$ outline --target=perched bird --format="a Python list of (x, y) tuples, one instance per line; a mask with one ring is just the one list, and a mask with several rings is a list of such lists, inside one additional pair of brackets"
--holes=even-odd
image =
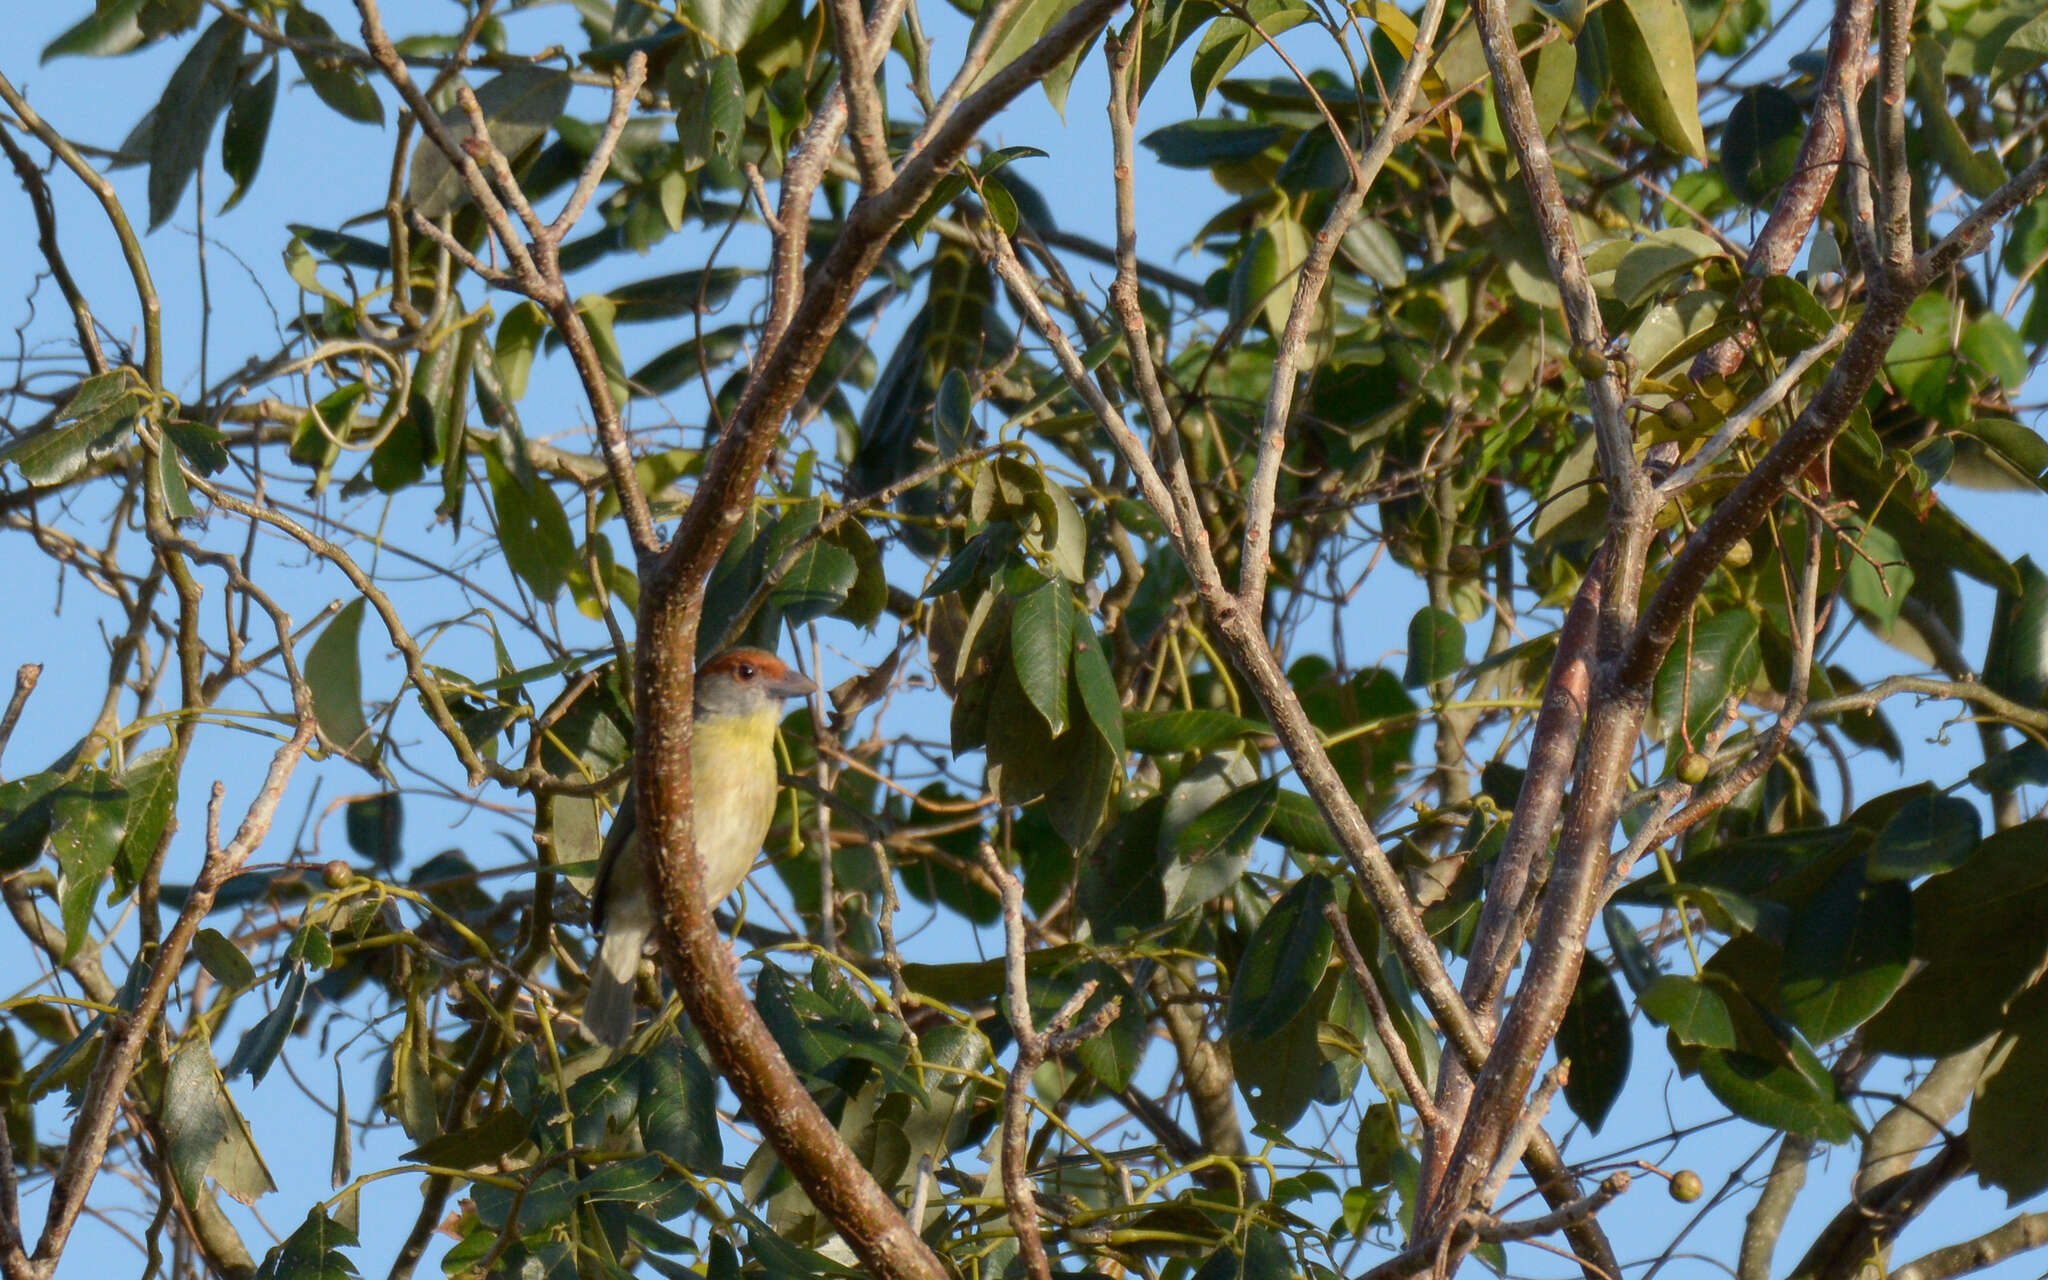
[[(773, 745), (784, 699), (814, 691), (816, 686), (773, 654), (757, 648), (734, 648), (717, 655), (703, 666), (696, 675), (692, 751), (695, 838), (709, 904), (718, 904), (744, 881), (772, 823), (779, 783)], [(615, 1047), (627, 1040), (634, 1022), (633, 984), (646, 941), (654, 928), (656, 909), (637, 845), (635, 796), (630, 785), (602, 850), (593, 892), (593, 917), (603, 943), (592, 973), (582, 1021), (596, 1038)]]

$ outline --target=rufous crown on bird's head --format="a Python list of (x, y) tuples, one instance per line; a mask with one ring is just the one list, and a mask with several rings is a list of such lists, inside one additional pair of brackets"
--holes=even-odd
[(697, 673), (696, 700), (699, 713), (742, 714), (772, 705), (782, 699), (814, 692), (816, 685), (769, 651), (751, 647), (737, 647), (723, 651), (702, 665)]

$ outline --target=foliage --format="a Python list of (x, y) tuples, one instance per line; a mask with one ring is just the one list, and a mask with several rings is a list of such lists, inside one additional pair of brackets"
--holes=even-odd
[[(839, 1275), (880, 1268), (871, 1185), (959, 1276), (1123, 1268), (1161, 1280), (1344, 1274), (1381, 1252), (1410, 1274), (1560, 1230), (1599, 1275), (1614, 1162), (1519, 1124), (1546, 1053), (1570, 1060), (1564, 1106), (1617, 1151), (1628, 1091), (1675, 1074), (1786, 1146), (1763, 1194), (1796, 1194), (1809, 1157), (1853, 1147), (1858, 1203), (1807, 1251), (1801, 1274), (1850, 1275), (1965, 1171), (2021, 1202), (2048, 1188), (2048, 905), (2037, 789), (2048, 783), (2048, 576), (1972, 529), (1971, 488), (2048, 489), (2048, 447), (2025, 391), (2048, 341), (2044, 22), (1993, 0), (1838, 8), (1833, 38), (1779, 66), (1782, 31), (1753, 0), (1311, 5), (1293, 0), (957, 4), (968, 23), (898, 3), (576, 0), (570, 17), (471, 1), (394, 42), (295, 0), (93, 4), (41, 53), (54, 75), (105, 76), (149, 45), (182, 50), (155, 102), (116, 151), (80, 147), (11, 87), (1, 123), (49, 268), (19, 324), (63, 358), (19, 361), (0, 447), (0, 516), (22, 561), (102, 592), (111, 664), (103, 711), (31, 706), (0, 788), (0, 888), (43, 977), (0, 1009), (0, 1156), (53, 1206), (38, 1240), (5, 1182), (4, 1273), (46, 1277), (83, 1211), (139, 1196), (193, 1274), (337, 1276), (417, 1267), (441, 1227), (445, 1274)], [(583, 1031), (589, 876), (627, 779), (662, 780), (634, 745), (678, 741), (664, 644), (740, 642), (863, 660), (782, 725), (783, 801), (735, 933), (751, 1009), (689, 983), (616, 1055)], [(262, 226), (280, 337), (182, 394), (165, 360), (201, 318), (151, 283), (178, 230), (261, 205), (265, 157), (325, 116), (379, 130), (388, 164), (334, 175), (327, 225)], [(259, 1117), (289, 1066), (336, 1054), (330, 1199), (265, 1212), (298, 1228), (265, 1252), (240, 1207), (278, 1193)], [(1090, 61), (1108, 65), (1114, 158), (988, 145), (1023, 88), (1077, 113)], [(88, 219), (50, 190), (123, 164), (144, 170), (104, 202), (133, 296), (89, 293), (71, 277)], [(777, 1061), (867, 1182), (827, 1189), (764, 1098), (748, 1045)], [(1208, 197), (1186, 276), (1145, 226), (1133, 144)], [(1891, 711), (1906, 697), (1944, 700), (1975, 725), (1982, 759), (1907, 748)], [(237, 832), (205, 789), (251, 732), (284, 744)], [(1061, 166), (1101, 164), (1139, 211), (1121, 226), (1067, 196)], [(272, 825), (278, 804), (344, 808), (345, 856)], [(358, 1200), (394, 1175), (423, 1188), (408, 1226), (363, 1222)], [(1496, 1196), (1524, 1160), (1561, 1214), (1532, 1228)], [(673, 907), (660, 992), (708, 960)], [(1912, 783), (1853, 802), (1878, 758), (1908, 762)], [(1768, 1262), (1785, 1218), (1757, 1212), (1739, 1246)], [(215, 162), (233, 184), (220, 210), (192, 198)], [(451, 813), (475, 818), (431, 857), (419, 842)]]

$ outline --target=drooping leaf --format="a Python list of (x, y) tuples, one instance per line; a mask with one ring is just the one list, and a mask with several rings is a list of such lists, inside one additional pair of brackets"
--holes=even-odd
[(1278, 778), (1266, 778), (1229, 792), (1181, 829), (1172, 841), (1161, 873), (1168, 918), (1196, 909), (1229, 888), (1245, 870), (1253, 846), (1272, 815), (1279, 795)]
[(486, 452), (485, 464), (499, 526), (500, 546), (508, 565), (541, 601), (554, 601), (566, 583), (576, 554), (576, 542), (560, 499), (546, 482), (525, 487), (493, 453)]
[(1697, 109), (1698, 66), (1693, 56), (1689, 25), (1679, 0), (1625, 0), (1599, 9), (1614, 85), (1629, 108), (1654, 138), (1677, 153), (1702, 161), (1708, 154)]
[(355, 1230), (324, 1211), (317, 1203), (309, 1212), (306, 1220), (281, 1243), (270, 1250), (256, 1274), (258, 1280), (355, 1280), (360, 1274), (352, 1260), (341, 1250), (355, 1247), (359, 1242)]
[(363, 707), (359, 639), (366, 601), (355, 597), (341, 608), (309, 649), (304, 660), (304, 673), (311, 691), (314, 712), (324, 738), (337, 749), (357, 760), (368, 761), (375, 759)]
[(646, 1148), (666, 1155), (688, 1168), (707, 1175), (717, 1172), (724, 1158), (717, 1106), (717, 1080), (696, 1053), (681, 1038), (671, 1038), (649, 1050), (640, 1063), (638, 1121)]
[(244, 1032), (223, 1074), (229, 1078), (247, 1073), (254, 1085), (259, 1085), (281, 1051), (297, 1019), (307, 982), (306, 969), (303, 964), (292, 964), (288, 971), (274, 1006), (261, 1020)]
[(1654, 696), (1655, 713), (1665, 732), (1680, 735), (1690, 743), (1704, 738), (1720, 720), (1727, 699), (1746, 693), (1762, 671), (1758, 618), (1747, 610), (1731, 608), (1693, 626), (1689, 639), (1682, 634), (1656, 677)]
[(1055, 738), (1066, 731), (1068, 720), (1067, 696), (1072, 648), (1078, 618), (1066, 583), (1047, 579), (1018, 598), (1011, 614), (1011, 659), (1018, 683)]
[(152, 231), (174, 215), (183, 193), (204, 158), (215, 124), (233, 92), (239, 75), (244, 29), (235, 19), (223, 15), (207, 27), (174, 71), (157, 106), (150, 148), (150, 168), (148, 184), (149, 226)]
[(1333, 901), (1332, 883), (1323, 875), (1308, 875), (1287, 890), (1255, 928), (1233, 975), (1225, 1024), (1231, 1037), (1249, 1045), (1264, 1041), (1284, 1028), (1306, 1005), (1322, 982), (1334, 948), (1334, 935), (1323, 909)]
[(121, 55), (140, 47), (146, 39), (137, 17), (144, 0), (111, 0), (111, 3), (96, 3), (93, 11), (65, 30), (42, 49), (39, 62), (45, 64), (59, 57), (78, 55), (100, 57)]
[(2031, 989), (2015, 1002), (1971, 1105), (1967, 1133), (1973, 1164), (1985, 1181), (2007, 1192), (2009, 1205), (2027, 1199), (2048, 1187), (2048, 1114), (2039, 1103), (2048, 1085), (2048, 985)]
[(162, 1120), (170, 1169), (188, 1203), (196, 1203), (206, 1196), (205, 1179), (210, 1176), (221, 1190), (246, 1205), (277, 1188), (244, 1120), (228, 1094), (204, 1036), (186, 1039), (172, 1056), (163, 1084)]
[(1572, 1064), (1563, 1092), (1573, 1112), (1593, 1131), (1598, 1133), (1627, 1079), (1633, 1052), (1628, 1010), (1609, 970), (1595, 958), (1587, 955), (1556, 1037), (1558, 1055)]
[(345, 809), (345, 832), (350, 848), (380, 868), (388, 869), (396, 865), (402, 857), (402, 840), (404, 824), (403, 796), (397, 792), (386, 792), (353, 801)]
[(260, 167), (268, 137), (280, 79), (279, 69), (274, 65), (262, 78), (237, 86), (229, 105), (222, 140), (222, 168), (234, 182), (233, 190), (220, 209), (223, 214), (239, 203), (253, 181)]

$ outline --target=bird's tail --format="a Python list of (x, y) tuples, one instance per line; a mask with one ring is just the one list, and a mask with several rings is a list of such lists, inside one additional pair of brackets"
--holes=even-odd
[(615, 917), (626, 913), (616, 913), (608, 925), (597, 961), (593, 967), (583, 1013), (583, 1024), (596, 1039), (616, 1049), (631, 1035), (635, 1017), (634, 985), (649, 929), (646, 922)]

